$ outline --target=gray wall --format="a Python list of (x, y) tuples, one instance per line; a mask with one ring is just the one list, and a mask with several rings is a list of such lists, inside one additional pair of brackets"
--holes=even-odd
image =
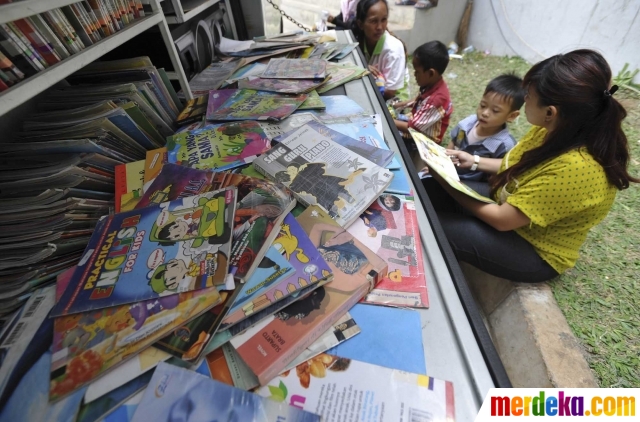
[[(589, 48), (597, 50), (603, 54), (612, 68), (614, 76), (628, 62), (631, 70), (640, 68), (640, 0), (474, 0), (473, 9), (468, 41), (479, 50), (490, 50), (493, 55), (518, 55), (533, 63), (555, 54), (566, 52), (579, 48)], [(640, 82), (640, 76), (636, 76), (635, 82)]]

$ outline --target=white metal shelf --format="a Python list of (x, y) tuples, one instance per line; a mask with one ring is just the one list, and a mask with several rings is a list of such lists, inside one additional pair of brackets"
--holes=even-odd
[[(174, 6), (175, 15), (167, 15), (165, 16), (167, 23), (174, 24), (186, 22), (201, 12), (221, 1), (222, 0), (176, 0), (178, 1), (171, 1)], [(185, 8), (189, 10), (185, 13)]]
[[(163, 22), (163, 13), (155, 13), (138, 20), (116, 33), (90, 46), (78, 53), (30, 77), (0, 93), (0, 116), (1, 116), (49, 88), (71, 74), (148, 29)], [(53, 2), (46, 1), (49, 7)]]
[(27, 17), (42, 13), (47, 11), (65, 6), (70, 4), (79, 2), (80, 0), (24, 0), (6, 4), (0, 6), (0, 24), (10, 22)]

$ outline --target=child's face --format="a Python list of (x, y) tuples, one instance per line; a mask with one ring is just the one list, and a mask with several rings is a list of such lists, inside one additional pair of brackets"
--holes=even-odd
[(171, 240), (178, 240), (184, 238), (188, 232), (189, 226), (186, 221), (182, 220), (176, 220), (172, 226), (169, 230), (169, 234), (168, 239)]
[(382, 36), (386, 30), (387, 26), (388, 14), (387, 5), (382, 1), (379, 2), (370, 7), (367, 13), (366, 19), (362, 22), (358, 21), (358, 24), (364, 33), (367, 43), (376, 43)]
[(384, 199), (384, 204), (386, 207), (391, 209), (392, 208), (395, 206), (395, 200), (393, 197), (387, 196)]
[(495, 93), (487, 93), (482, 98), (478, 106), (477, 111), (478, 125), (484, 132), (491, 131), (491, 132), (500, 130), (505, 123), (513, 121), (519, 113), (518, 111), (511, 111), (510, 101)]
[(187, 272), (187, 268), (183, 260), (172, 259), (167, 263), (165, 271), (165, 285), (168, 290), (176, 290), (181, 280), (183, 279)]
[(414, 76), (416, 80), (417, 85), (422, 88), (433, 85), (436, 81), (436, 72), (431, 69), (424, 69), (417, 58), (414, 55), (412, 62), (414, 69)]

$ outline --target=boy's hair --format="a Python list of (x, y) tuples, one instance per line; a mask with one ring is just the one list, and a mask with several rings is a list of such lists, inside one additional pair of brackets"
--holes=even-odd
[(508, 74), (503, 74), (491, 80), (488, 84), (483, 95), (490, 93), (495, 93), (498, 97), (507, 102), (510, 102), (511, 111), (519, 110), (523, 106), (525, 91), (522, 86), (523, 80), (514, 73), (506, 73)]
[(447, 48), (441, 41), (431, 41), (419, 46), (414, 52), (414, 56), (422, 68), (426, 70), (433, 68), (435, 70), (441, 75), (445, 72), (449, 62), (449, 56)]
[(172, 227), (176, 225), (176, 221), (172, 221), (161, 228), (158, 232), (157, 237), (162, 240), (169, 240), (170, 233), (169, 231)]

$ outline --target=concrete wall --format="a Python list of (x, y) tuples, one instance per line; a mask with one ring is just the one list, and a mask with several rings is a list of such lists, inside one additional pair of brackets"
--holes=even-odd
[[(609, 63), (615, 76), (627, 61), (631, 70), (640, 68), (640, 0), (474, 0), (473, 9), (468, 41), (479, 50), (490, 50), (493, 55), (518, 55), (533, 63), (550, 56), (580, 48), (590, 48), (601, 52)], [(640, 82), (640, 76), (636, 76), (635, 82)]]
[[(446, 45), (455, 40), (461, 18), (468, 0), (440, 0), (437, 7), (425, 10), (416, 10), (413, 8), (403, 7), (406, 9), (414, 9), (415, 13), (413, 28), (407, 33), (403, 30), (398, 30), (398, 36), (403, 39), (409, 51), (412, 52), (419, 46), (424, 43), (433, 40), (438, 40), (442, 42)], [(389, 0), (391, 4), (395, 0)], [(393, 30), (393, 24), (389, 25)], [(389, 20), (392, 21), (391, 15)]]

